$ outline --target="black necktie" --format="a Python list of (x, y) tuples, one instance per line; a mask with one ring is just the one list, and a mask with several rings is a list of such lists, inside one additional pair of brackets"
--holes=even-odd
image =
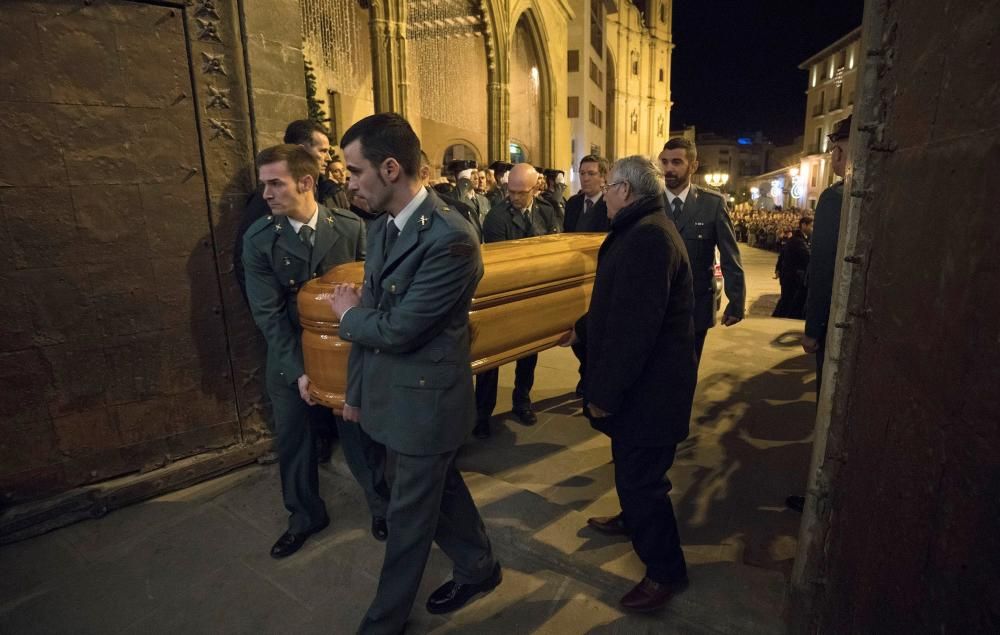
[(683, 205), (683, 201), (679, 197), (675, 197), (672, 202), (673, 210), (673, 217), (675, 221), (679, 220), (681, 213)]
[(386, 237), (384, 254), (387, 258), (398, 237), (400, 232), (393, 220), (387, 222)]
[(584, 215), (585, 215), (589, 214), (592, 210), (594, 205), (594, 203), (591, 199), (587, 198), (586, 200), (585, 198), (585, 206)]
[(308, 225), (302, 225), (299, 230), (298, 235), (299, 238), (306, 248), (309, 255), (309, 259), (311, 260), (313, 242), (312, 238), (315, 230)]
[(529, 209), (522, 212), (525, 225), (525, 237), (532, 237), (535, 235), (533, 229), (532, 223)]

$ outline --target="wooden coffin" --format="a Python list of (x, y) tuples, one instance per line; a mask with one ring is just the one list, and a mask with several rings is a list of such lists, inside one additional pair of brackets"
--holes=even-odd
[[(471, 365), (474, 373), (494, 368), (555, 345), (589, 306), (599, 248), (606, 235), (573, 233), (552, 235), (483, 245), (484, 275), (477, 288), (470, 312), (471, 344)], [(311, 395), (319, 402), (340, 412), (344, 401), (350, 344), (338, 338), (338, 320), (324, 297), (337, 282), (363, 283), (363, 262), (340, 265), (306, 284), (297, 297), (303, 333), (304, 367), (312, 382)]]

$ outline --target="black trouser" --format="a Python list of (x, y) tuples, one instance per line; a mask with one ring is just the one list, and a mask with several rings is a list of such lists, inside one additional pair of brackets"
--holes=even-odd
[(464, 480), (454, 464), (455, 451), (438, 455), (416, 456), (397, 453), (389, 450), (389, 460), (396, 466), (387, 516), (389, 531), (377, 592), (358, 631), (361, 635), (394, 634), (402, 632), (417, 594), (432, 544), (436, 543), (453, 562), (453, 579), (459, 584), (473, 584), (481, 582), (490, 576), (496, 563), (484, 524)]
[(646, 566), (646, 576), (656, 582), (665, 584), (680, 581), (686, 578), (686, 565), (681, 547), (675, 515), (668, 493), (673, 487), (666, 473), (673, 463), (676, 449), (676, 445), (649, 447), (634, 446), (612, 439), (612, 454), (614, 462), (615, 482), (621, 505), (624, 523), (631, 533), (631, 540), (636, 553)]
[(825, 334), (819, 342), (819, 345), (815, 355), (816, 355), (816, 381), (817, 399), (821, 388), (823, 367), (825, 359)]
[[(279, 461), (283, 501), (290, 515), (288, 530), (296, 534), (310, 531), (327, 519), (326, 506), (319, 493), (318, 458), (315, 441), (317, 427), (329, 426), (334, 417), (331, 410), (323, 406), (310, 406), (301, 399), (297, 385), (290, 385), (281, 378), (268, 375), (267, 388), (272, 402), (276, 433), (276, 449)], [(336, 418), (346, 462), (363, 491), (372, 516), (385, 516), (388, 502), (388, 486), (385, 482), (385, 448), (368, 437), (357, 424), (343, 422)]]
[[(477, 415), (477, 422), (485, 422), (489, 420), (496, 406), (499, 375), (499, 368), (478, 373), (475, 385)], [(526, 409), (531, 406), (530, 391), (533, 385), (535, 369), (537, 364), (537, 353), (517, 360), (515, 367), (515, 383), (512, 398), (512, 404), (514, 409)]]
[(707, 334), (707, 329), (705, 330), (695, 332), (695, 342), (696, 364), (700, 364), (701, 359), (705, 341)]

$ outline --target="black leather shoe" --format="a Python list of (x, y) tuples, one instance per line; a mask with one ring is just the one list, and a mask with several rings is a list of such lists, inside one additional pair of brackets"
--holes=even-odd
[(625, 610), (642, 613), (655, 611), (663, 607), (672, 597), (686, 589), (688, 585), (688, 578), (667, 584), (658, 583), (645, 576), (635, 587), (622, 597), (619, 604)]
[(272, 558), (279, 559), (287, 557), (298, 551), (310, 536), (326, 528), (329, 524), (329, 518), (328, 518), (308, 532), (300, 533), (285, 532), (276, 542), (272, 547), (270, 553)]
[(388, 536), (388, 529), (386, 517), (376, 516), (372, 517), (371, 530), (372, 536), (378, 541), (383, 542), (387, 540)]
[(786, 506), (791, 509), (800, 513), (803, 511), (805, 500), (805, 496), (788, 496), (785, 501)]
[(588, 518), (587, 523), (590, 527), (606, 535), (619, 536), (629, 536), (629, 532), (624, 523), (622, 515), (618, 515), (606, 517), (596, 517)]
[(486, 439), (490, 438), (491, 434), (490, 426), (489, 425), (489, 421), (481, 421), (476, 423), (473, 431), (473, 435), (478, 439)]
[(537, 421), (537, 417), (530, 406), (523, 408), (514, 408), (512, 412), (521, 422), (523, 424), (527, 426), (533, 426)]
[(426, 609), (433, 614), (443, 614), (452, 612), (462, 607), (478, 595), (488, 593), (497, 587), (502, 581), (501, 565), (497, 562), (489, 577), (480, 583), (472, 584), (460, 584), (450, 580), (433, 592), (427, 600)]

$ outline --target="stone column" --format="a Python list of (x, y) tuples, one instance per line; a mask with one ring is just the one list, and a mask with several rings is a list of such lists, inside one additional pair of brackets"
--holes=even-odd
[(505, 78), (501, 81), (491, 81), (488, 86), (488, 158), (490, 162), (498, 160), (508, 161), (510, 157), (510, 97), (509, 80)]
[(396, 112), (407, 118), (407, 77), (406, 0), (389, 0), (386, 2), (374, 1), (370, 10), (370, 27), (372, 50), (372, 67), (374, 102), (376, 112)]

